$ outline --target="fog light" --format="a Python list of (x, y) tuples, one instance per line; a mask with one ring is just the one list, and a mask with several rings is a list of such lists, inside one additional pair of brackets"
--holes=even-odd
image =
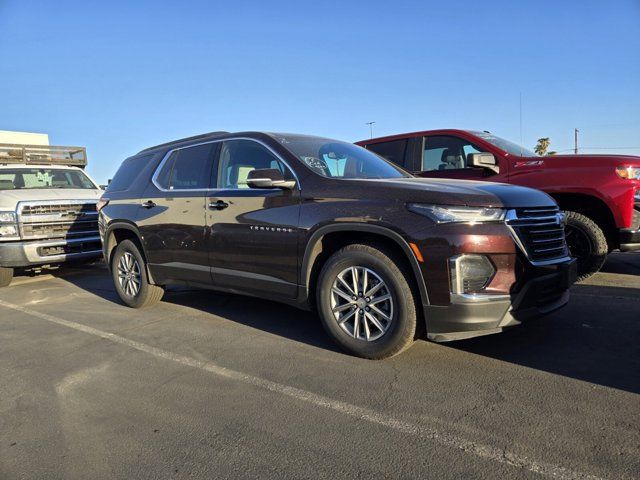
[(489, 258), (483, 255), (473, 254), (462, 254), (449, 259), (449, 264), (451, 287), (451, 293), (458, 294), (475, 293), (480, 291), (488, 285), (496, 272), (494, 267)]

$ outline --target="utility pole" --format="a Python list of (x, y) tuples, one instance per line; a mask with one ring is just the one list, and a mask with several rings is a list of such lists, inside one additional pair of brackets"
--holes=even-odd
[(574, 154), (578, 155), (578, 135), (579, 131), (576, 127), (574, 130)]
[(374, 121), (370, 121), (372, 122), (366, 122), (366, 125), (368, 125), (370, 129), (370, 138), (373, 138), (373, 124), (377, 123)]

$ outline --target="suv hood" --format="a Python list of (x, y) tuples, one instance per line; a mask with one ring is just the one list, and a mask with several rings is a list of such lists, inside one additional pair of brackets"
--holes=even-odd
[(15, 190), (0, 190), (0, 210), (5, 211), (15, 211), (18, 203), (24, 201), (76, 200), (98, 200), (104, 191), (97, 189), (17, 189)]
[(550, 196), (539, 190), (514, 185), (491, 182), (429, 178), (413, 178), (407, 178), (372, 180), (360, 180), (371, 185), (379, 185), (385, 191), (384, 196), (392, 196), (400, 201), (422, 203), (430, 203), (444, 205), (476, 206), (512, 208), (531, 207), (553, 207), (557, 205)]

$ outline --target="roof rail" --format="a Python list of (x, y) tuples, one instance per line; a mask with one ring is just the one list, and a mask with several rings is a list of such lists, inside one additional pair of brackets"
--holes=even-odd
[(139, 153), (145, 152), (159, 148), (163, 147), (167, 147), (172, 145), (194, 140), (203, 139), (227, 134), (230, 132), (224, 131), (216, 131), (175, 140), (150, 147), (143, 149)]
[(87, 163), (86, 147), (68, 146), (30, 145), (10, 144), (0, 144), (0, 164), (18, 164), (41, 165), (53, 165), (76, 166), (82, 168), (86, 167)]

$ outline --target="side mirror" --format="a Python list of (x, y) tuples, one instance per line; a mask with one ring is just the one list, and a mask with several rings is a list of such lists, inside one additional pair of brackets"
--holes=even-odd
[(468, 155), (467, 162), (468, 166), (488, 169), (496, 173), (499, 173), (499, 168), (496, 160), (493, 154), (489, 153), (472, 153)]
[(284, 189), (293, 189), (297, 183), (293, 180), (285, 180), (281, 171), (277, 169), (256, 169), (249, 172), (247, 178), (246, 183), (250, 188), (265, 189), (273, 189), (277, 188)]

